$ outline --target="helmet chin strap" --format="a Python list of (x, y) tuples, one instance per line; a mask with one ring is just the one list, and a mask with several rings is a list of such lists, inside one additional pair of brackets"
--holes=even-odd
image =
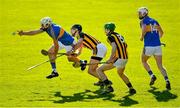
[(139, 17), (140, 21), (141, 20), (145, 17)]
[(145, 15), (142, 17), (141, 18), (139, 17), (140, 20), (144, 19), (147, 15), (148, 14)]
[(114, 31), (108, 30), (110, 31), (106, 34), (109, 35)]

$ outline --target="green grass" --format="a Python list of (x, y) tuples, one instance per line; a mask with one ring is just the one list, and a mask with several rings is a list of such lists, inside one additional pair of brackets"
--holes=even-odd
[[(0, 0), (0, 107), (19, 106), (37, 106), (80, 107), (117, 107), (121, 106), (144, 107), (180, 107), (180, 102), (179, 96), (180, 94), (180, 61), (180, 43), (179, 45), (180, 37), (179, 29), (180, 23), (179, 11), (180, 1), (178, 0), (157, 0), (153, 1), (147, 0), (130, 0), (68, 0)], [(58, 59), (57, 62), (58, 70), (62, 79), (57, 78), (50, 80), (48, 80), (44, 77), (49, 74), (51, 70), (48, 63), (28, 72), (24, 70), (31, 66), (47, 59), (39, 53), (41, 49), (48, 49), (52, 43), (51, 39), (45, 33), (32, 37), (27, 37), (11, 36), (12, 32), (20, 29), (27, 30), (37, 28), (40, 26), (39, 21), (43, 16), (50, 16), (56, 24), (60, 24), (63, 28), (69, 32), (71, 26), (75, 23), (79, 23), (83, 25), (83, 30), (88, 33), (94, 36), (102, 42), (109, 48), (106, 60), (110, 54), (110, 47), (107, 43), (103, 28), (104, 23), (111, 21), (116, 23), (117, 27), (116, 31), (123, 34), (128, 44), (129, 60), (127, 65), (126, 72), (135, 88), (137, 89), (137, 94), (132, 96), (128, 95), (127, 90), (128, 90), (122, 80), (119, 78), (115, 69), (106, 73), (111, 81), (112, 80), (115, 91), (112, 95), (102, 97), (97, 94), (98, 87), (94, 87), (93, 83), (97, 81), (96, 79), (87, 74), (87, 70), (81, 73), (80, 69), (74, 69), (68, 61), (65, 56)], [(158, 20), (164, 30), (165, 33), (162, 39), (168, 46), (163, 48), (163, 63), (168, 71), (169, 78), (172, 84), (172, 90), (168, 92), (165, 89), (165, 83), (161, 74), (158, 70), (154, 60), (152, 58), (150, 61), (151, 66), (158, 79), (155, 85), (156, 89), (151, 89), (148, 84), (150, 79), (147, 73), (142, 66), (140, 60), (140, 56), (143, 45), (143, 43), (139, 41), (140, 32), (139, 23), (137, 16), (137, 9), (141, 6), (147, 6), (150, 11), (150, 16)], [(90, 58), (91, 52), (85, 49), (80, 57), (84, 59)]]

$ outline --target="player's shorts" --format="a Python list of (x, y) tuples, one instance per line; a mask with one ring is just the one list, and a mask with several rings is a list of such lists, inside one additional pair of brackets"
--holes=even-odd
[(107, 52), (107, 49), (105, 45), (101, 43), (100, 42), (97, 46), (97, 49), (96, 54), (91, 57), (91, 59), (93, 59), (101, 61), (105, 56)]
[(162, 55), (162, 51), (161, 46), (157, 46), (151, 47), (147, 46), (147, 48), (145, 45), (144, 50), (145, 51), (143, 51), (146, 56), (158, 55)]
[[(67, 52), (72, 50), (72, 45), (67, 45), (67, 46), (62, 44), (59, 40), (58, 42), (59, 46), (59, 50), (65, 49), (66, 51)], [(75, 39), (73, 42), (73, 45), (76, 44)]]
[(115, 66), (117, 68), (124, 68), (126, 66), (128, 59), (118, 59), (114, 62), (113, 66)]

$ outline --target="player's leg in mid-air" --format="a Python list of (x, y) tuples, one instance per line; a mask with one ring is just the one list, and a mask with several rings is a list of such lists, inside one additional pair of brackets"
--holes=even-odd
[(156, 77), (152, 71), (148, 62), (148, 59), (152, 56), (152, 52), (151, 49), (146, 48), (148, 47), (145, 47), (142, 52), (141, 59), (143, 65), (146, 70), (150, 76), (151, 77), (150, 84), (151, 85), (153, 85), (156, 80)]

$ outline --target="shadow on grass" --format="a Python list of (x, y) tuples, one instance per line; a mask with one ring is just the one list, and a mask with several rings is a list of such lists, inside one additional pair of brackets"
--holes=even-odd
[(56, 97), (60, 97), (62, 99), (54, 101), (54, 103), (62, 103), (71, 102), (82, 101), (86, 101), (87, 103), (88, 99), (94, 99), (101, 98), (105, 100), (108, 100), (114, 97), (116, 95), (112, 94), (102, 95), (98, 95), (96, 94), (100, 92), (100, 90), (93, 91), (87, 90), (86, 90), (83, 92), (76, 93), (71, 96), (64, 96), (60, 93), (62, 92), (55, 92), (54, 96)]
[[(29, 102), (38, 101), (52, 101), (53, 103), (62, 104), (71, 102), (75, 102), (79, 101), (84, 102), (82, 101), (87, 102), (92, 101), (94, 99), (101, 99), (105, 101), (110, 101), (119, 103), (119, 106), (131, 106), (135, 104), (138, 104), (138, 101), (131, 99), (130, 96), (133, 96), (129, 94), (119, 99), (114, 99), (112, 98), (116, 96), (115, 95), (111, 93), (110, 94), (100, 95), (101, 91), (100, 89), (95, 91), (87, 90), (83, 91), (85, 92), (74, 93), (73, 95), (67, 96), (61, 94), (61, 92), (57, 91), (59, 92), (53, 92), (54, 94), (54, 96), (50, 96), (47, 98), (42, 98), (42, 96), (38, 99), (28, 100)], [(38, 95), (41, 93), (32, 92), (33, 94)], [(51, 99), (55, 97), (58, 97), (58, 99)]]
[[(122, 99), (116, 100), (112, 98), (116, 95), (112, 94), (100, 95), (100, 90), (93, 91), (87, 90), (86, 90), (83, 92), (73, 94), (73, 96), (64, 96), (60, 93), (62, 92), (55, 92), (55, 95), (53, 96), (58, 97), (62, 98), (62, 99), (54, 101), (52, 102), (57, 103), (62, 103), (71, 102), (82, 101), (86, 101), (87, 103), (88, 99), (95, 99), (100, 98), (104, 100), (107, 100), (120, 103), (119, 105), (122, 106), (130, 106), (136, 104), (138, 104), (138, 101), (132, 99), (129, 97), (133, 95), (129, 95), (129, 94), (125, 96)], [(89, 93), (93, 93), (93, 95), (91, 94), (87, 94)]]
[(152, 93), (158, 102), (166, 102), (170, 100), (175, 99), (178, 97), (177, 95), (173, 94), (168, 90), (161, 91), (157, 91), (157, 88), (155, 87), (151, 87), (150, 91), (149, 89), (148, 92)]
[(119, 100), (112, 100), (114, 99), (110, 100), (114, 102), (119, 102), (120, 104), (118, 105), (123, 106), (131, 106), (137, 104), (139, 104), (139, 102), (130, 98), (130, 96), (133, 96), (129, 94), (125, 96), (121, 99)]

